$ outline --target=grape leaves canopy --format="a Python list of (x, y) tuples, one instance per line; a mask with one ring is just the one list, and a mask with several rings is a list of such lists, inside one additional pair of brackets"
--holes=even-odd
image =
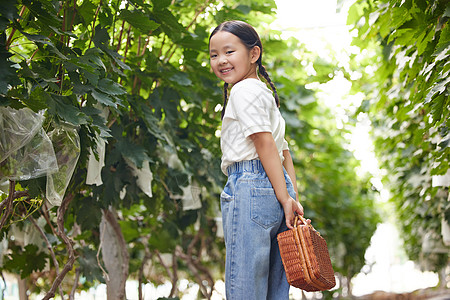
[[(354, 91), (365, 91), (366, 97), (358, 113), (367, 113), (372, 122), (375, 148), (383, 168), (388, 171), (383, 181), (390, 190), (404, 241), (404, 245), (409, 258), (420, 263), (423, 269), (436, 271), (441, 270), (448, 265), (450, 240), (446, 234), (450, 221), (449, 175), (450, 139), (449, 124), (450, 105), (449, 96), (449, 71), (450, 39), (449, 29), (450, 5), (448, 1), (369, 1), (356, 1), (349, 11), (348, 24), (352, 24), (357, 32), (353, 42), (368, 53), (374, 53), (363, 60), (354, 59), (354, 70), (362, 74), (361, 78), (353, 82)], [(373, 68), (366, 68), (369, 64)], [(376, 68), (376, 72), (369, 71)]]

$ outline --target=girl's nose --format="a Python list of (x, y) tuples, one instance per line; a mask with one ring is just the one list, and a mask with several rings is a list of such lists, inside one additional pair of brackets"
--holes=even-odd
[(226, 57), (222, 57), (220, 60), (221, 65), (222, 64), (226, 64), (228, 62)]

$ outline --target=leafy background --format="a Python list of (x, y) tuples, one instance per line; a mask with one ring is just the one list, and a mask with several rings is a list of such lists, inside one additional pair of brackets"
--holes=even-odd
[[(281, 40), (281, 33), (269, 28), (275, 17), (275, 2), (254, 0), (238, 1), (161, 0), (147, 1), (10, 1), (2, 0), (0, 18), (0, 105), (4, 108), (29, 108), (36, 112), (45, 111), (42, 128), (48, 133), (61, 128), (74, 127), (80, 139), (79, 158), (61, 204), (53, 206), (46, 201), (47, 177), (16, 181), (2, 175), (5, 185), (1, 200), (2, 272), (20, 275), (22, 286), (31, 293), (51, 298), (56, 294), (66, 298), (103, 282), (119, 298), (125, 298), (124, 283), (128, 280), (137, 280), (142, 298), (142, 284), (172, 282), (172, 289), (167, 297), (181, 297), (180, 280), (184, 278), (199, 285), (199, 298), (211, 298), (217, 280), (223, 279), (224, 244), (220, 232), (218, 196), (225, 179), (219, 168), (220, 162), (219, 136), (222, 87), (209, 68), (208, 39), (210, 30), (225, 19), (241, 19), (253, 24), (263, 39), (265, 64), (280, 93), (282, 113), (286, 120), (289, 144), (294, 156), (302, 202), (308, 216), (327, 241), (339, 283), (339, 289), (323, 294), (328, 298), (351, 294), (351, 280), (365, 264), (364, 255), (380, 217), (374, 200), (377, 192), (367, 177), (358, 176), (355, 171), (359, 164), (347, 147), (346, 129), (337, 129), (332, 111), (317, 100), (316, 91), (305, 87), (309, 83), (325, 83), (342, 71), (350, 78), (352, 71), (363, 75), (352, 82), (354, 92), (365, 92), (366, 98), (357, 113), (368, 114), (374, 127), (375, 146), (383, 165), (389, 172), (386, 177), (401, 224), (408, 256), (428, 270), (440, 270), (448, 264), (448, 252), (429, 255), (421, 250), (423, 237), (428, 233), (440, 233), (441, 219), (449, 220), (448, 187), (432, 187), (432, 176), (445, 174), (448, 168), (448, 26), (449, 8), (445, 1), (418, 3), (414, 1), (357, 1), (350, 10), (348, 22), (359, 32), (353, 43), (361, 48), (374, 49), (363, 61), (351, 56), (352, 70), (343, 70), (338, 61), (326, 62), (295, 39)], [(86, 185), (87, 171), (91, 155), (101, 158), (101, 141), (105, 143), (105, 165), (101, 170), (102, 185)], [(147, 162), (152, 173), (151, 192), (144, 193), (135, 169), (144, 170)], [(17, 170), (17, 162), (1, 159), (2, 174)], [(113, 257), (107, 253), (105, 235), (112, 240)], [(186, 209), (198, 195), (202, 207)], [(304, 64), (313, 66), (316, 75), (309, 77)], [(373, 74), (366, 72), (368, 64), (379, 70)], [(120, 261), (117, 268), (108, 268), (110, 261)], [(350, 116), (349, 126), (355, 125), (356, 116)]]

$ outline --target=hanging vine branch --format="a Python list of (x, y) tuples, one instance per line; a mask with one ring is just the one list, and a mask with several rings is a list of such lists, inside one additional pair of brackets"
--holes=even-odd
[[(6, 51), (7, 50), (9, 50), (13, 37), (16, 32), (16, 27), (12, 28), (11, 32), (5, 44)], [(19, 17), (22, 17), (25, 11), (26, 7), (25, 4), (24, 7), (23, 5), (19, 14)], [(17, 22), (21, 21), (19, 20), (21, 19), (17, 19)]]
[(52, 299), (55, 295), (55, 291), (58, 289), (67, 273), (72, 269), (76, 258), (72, 243), (74, 242), (66, 235), (64, 225), (64, 217), (68, 206), (75, 196), (72, 194), (68, 194), (63, 200), (60, 207), (58, 208), (57, 215), (57, 228), (58, 226), (57, 234), (65, 243), (68, 254), (68, 261), (64, 266), (61, 272), (56, 277), (53, 283), (51, 289), (47, 293), (43, 299), (44, 300)]
[(0, 230), (4, 227), (7, 221), (11, 216), (13, 212), (13, 206), (14, 200), (19, 199), (23, 197), (28, 197), (28, 191), (17, 191), (15, 190), (16, 182), (10, 179), (9, 184), (9, 190), (8, 197), (3, 200), (0, 204), (0, 211), (1, 215), (0, 224)]
[[(204, 12), (208, 6), (212, 3), (213, 0), (207, 0), (206, 3), (197, 10), (192, 21), (190, 23), (186, 28), (186, 32), (187, 31), (196, 23), (197, 19), (200, 15), (200, 14)], [(175, 53), (178, 48), (178, 46), (177, 44), (173, 44), (166, 53), (165, 56), (166, 57), (165, 62), (168, 63)]]
[[(59, 264), (58, 262), (52, 246), (46, 235), (36, 222), (32, 216), (29, 216), (29, 219), (45, 242), (48, 250), (52, 259), (55, 269), (56, 275), (59, 276)], [(64, 299), (64, 294), (61, 286), (60, 285), (59, 290), (61, 297), (61, 299)]]
[(100, 1), (97, 7), (92, 24), (92, 30), (90, 39), (88, 48), (91, 48), (91, 44), (93, 40), (95, 33), (95, 24), (100, 10), (102, 5), (102, 0), (100, 0)]
[(0, 220), (0, 231), (6, 223), (7, 219), (10, 217), (12, 210), (13, 203), (15, 191), (15, 181), (10, 181), (9, 186), (9, 192), (8, 196), (5, 200), (4, 199), (0, 205), (0, 210), (2, 214), (2, 216)]

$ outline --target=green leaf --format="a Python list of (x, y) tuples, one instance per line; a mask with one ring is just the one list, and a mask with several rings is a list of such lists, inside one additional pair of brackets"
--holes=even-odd
[(50, 112), (61, 117), (64, 120), (74, 125), (87, 124), (87, 120), (86, 115), (79, 110), (76, 106), (72, 105), (70, 98), (66, 96), (62, 96), (51, 94), (52, 102), (48, 104)]
[(63, 31), (53, 26), (49, 26), (50, 29), (52, 29), (52, 31), (58, 35), (63, 36), (68, 36), (72, 38), (77, 38), (77, 36), (71, 32)]
[[(444, 113), (444, 109), (446, 108), (446, 104), (448, 96), (447, 97), (443, 94), (439, 94), (439, 95), (435, 97), (432, 101), (432, 108), (433, 120), (433, 124), (435, 124), (441, 120)], [(450, 81), (450, 77), (449, 80), (447, 81)]]
[(442, 94), (447, 88), (447, 84), (448, 85), (450, 81), (450, 77), (448, 77), (448, 73), (442, 80), (438, 81), (436, 81), (427, 95), (425, 99), (424, 103), (429, 103), (432, 99), (434, 97), (438, 94)]
[(0, 16), (2, 16), (11, 21), (16, 20), (20, 18), (18, 14), (17, 5), (17, 0), (1, 0), (0, 3), (0, 4), (2, 8), (0, 12)]
[(149, 18), (149, 16), (138, 10), (122, 10), (120, 13), (120, 18), (121, 18), (126, 21), (130, 24), (137, 29), (139, 29), (143, 34), (147, 34), (157, 29), (160, 25), (154, 21)]
[(1, 8), (0, 13), (0, 32), (4, 31), (10, 23), (10, 21), (14, 21), (20, 18), (18, 14), (17, 5), (17, 1), (15, 0), (1, 0), (0, 3)]
[(159, 124), (159, 121), (149, 107), (145, 105), (144, 105), (140, 107), (141, 112), (142, 110), (144, 120), (147, 127), (147, 130), (158, 139), (164, 139), (162, 132), (162, 130)]
[(36, 20), (38, 24), (43, 27), (51, 30), (48, 26), (52, 26), (56, 28), (60, 28), (63, 20), (57, 15), (54, 5), (49, 1), (35, 1), (25, 0), (21, 2), (30, 10), (30, 12)]
[(92, 125), (96, 127), (97, 127), (100, 132), (100, 136), (101, 138), (105, 138), (112, 137), (111, 133), (110, 135), (110, 130), (107, 126), (107, 120), (102, 116), (103, 112), (99, 109), (92, 107), (91, 107), (86, 106), (81, 108), (81, 111), (88, 116), (92, 118)]
[(155, 10), (161, 10), (166, 8), (170, 6), (171, 0), (152, 0), (152, 2), (154, 6)]
[(126, 91), (122, 86), (108, 78), (103, 78), (99, 80), (97, 88), (106, 94), (111, 95), (119, 95), (124, 94), (127, 92)]
[(157, 108), (162, 108), (169, 123), (172, 122), (177, 119), (178, 114), (178, 106), (180, 99), (180, 97), (178, 93), (175, 89), (171, 88), (166, 88), (163, 92), (160, 100), (158, 104), (159, 106), (154, 105)]
[(186, 31), (184, 27), (180, 24), (178, 18), (175, 17), (172, 13), (172, 12), (167, 9), (161, 9), (163, 10), (158, 10), (154, 15), (153, 17), (161, 24), (161, 28), (171, 39), (176, 40), (180, 40), (182, 36), (182, 34), (186, 33)]
[(51, 51), (59, 57), (64, 60), (68, 60), (68, 57), (67, 57), (58, 50), (50, 40), (48, 37), (42, 35), (34, 34), (29, 34), (25, 32), (21, 31), (21, 33), (31, 41), (32, 41), (39, 44), (46, 45), (49, 47)]
[(100, 48), (103, 49), (102, 46), (106, 45), (109, 43), (110, 37), (107, 28), (102, 27), (100, 24), (95, 27), (95, 34), (93, 39), (95, 46)]
[(448, 162), (447, 160), (447, 162), (443, 162), (439, 163), (434, 167), (431, 170), (430, 175), (445, 175), (448, 169), (449, 169)]
[(236, 9), (241, 11), (244, 15), (248, 15), (251, 11), (251, 7), (247, 5), (238, 5)]
[(17, 75), (17, 71), (16, 64), (10, 61), (10, 58), (14, 55), (6, 50), (6, 34), (3, 32), (0, 36), (0, 70), (1, 68), (0, 77), (0, 95), (6, 95), (8, 91), (9, 86), (16, 85), (20, 84), (20, 81)]
[(175, 248), (178, 243), (179, 245), (179, 234), (177, 228), (173, 222), (167, 221), (163, 225), (153, 232), (149, 240), (149, 242), (151, 249), (157, 249), (163, 253), (168, 253), (172, 252)]
[(399, 6), (401, 7), (396, 7), (392, 9), (391, 8), (392, 15), (388, 17), (392, 20), (390, 24), (391, 28), (396, 29), (398, 28), (406, 22), (412, 19), (412, 17), (409, 9), (403, 6)]
[(142, 168), (142, 165), (144, 161), (148, 161), (150, 160), (148, 156), (145, 148), (141, 145), (139, 145), (125, 138), (118, 138), (116, 135), (115, 137), (119, 139), (115, 146), (118, 152), (125, 157), (131, 160), (138, 168)]
[(82, 18), (83, 18), (84, 22), (85, 25), (92, 24), (93, 19), (94, 19), (96, 7), (98, 7), (92, 2), (94, 1), (83, 1), (83, 3), (79, 6), (77, 10)]
[(77, 72), (69, 72), (69, 75), (72, 87), (73, 87), (72, 92), (75, 94), (80, 95), (84, 95), (89, 92), (93, 90), (94, 88), (93, 86), (87, 83), (82, 83), (80, 79), (80, 74)]
[(90, 61), (91, 61), (99, 67), (106, 71), (106, 67), (101, 58), (101, 54), (104, 52), (97, 48), (89, 48), (85, 53), (85, 58), (86, 58)]
[(10, 255), (10, 259), (6, 259), (4, 262), (4, 269), (9, 270), (12, 272), (20, 275), (22, 279), (26, 278), (30, 276), (32, 272), (37, 271), (42, 271), (46, 265), (47, 260), (47, 256), (44, 252), (39, 252), (39, 248), (34, 244), (30, 244), (21, 249), (17, 247)]
[(105, 53), (107, 53), (115, 62), (116, 63), (123, 69), (127, 70), (131, 70), (131, 68), (121, 60), (124, 58), (116, 52), (107, 48), (102, 48)]
[(363, 8), (361, 4), (362, 3), (356, 2), (352, 5), (351, 5), (348, 11), (348, 14), (346, 24), (349, 25), (355, 25), (360, 19), (363, 14)]
[(112, 98), (107, 95), (107, 94), (93, 90), (91, 93), (92, 97), (100, 103), (105, 105), (107, 106), (111, 106), (117, 108), (117, 105)]
[(443, 17), (450, 17), (450, 6), (448, 5), (447, 4), (445, 11), (443, 15)]
[(440, 34), (439, 41), (436, 47), (436, 52), (441, 51), (444, 49), (448, 49), (448, 48), (450, 45), (450, 26), (446, 25), (442, 30), (441, 28)]
[(418, 53), (418, 55), (422, 55), (425, 50), (429, 42), (434, 38), (435, 34), (434, 29), (428, 32), (422, 40), (417, 43)]
[(119, 223), (123, 234), (126, 239), (126, 242), (131, 242), (136, 239), (140, 237), (140, 231), (139, 233), (138, 223), (134, 221), (124, 221), (120, 220)]
[(186, 35), (180, 40), (174, 41), (178, 44), (186, 48), (190, 48), (195, 50), (207, 48), (207, 46), (204, 42), (204, 41), (200, 39), (195, 36), (190, 35)]
[(101, 270), (98, 264), (97, 255), (97, 250), (88, 248), (90, 246), (84, 246), (77, 249), (77, 253), (80, 254), (77, 259), (80, 265), (81, 271), (87, 282), (93, 282), (97, 280), (102, 283), (105, 283), (105, 279)]
[(76, 221), (80, 226), (83, 231), (90, 231), (96, 228), (100, 223), (102, 214), (101, 213), (101, 208), (98, 204), (93, 197), (84, 197), (86, 198), (76, 199)]
[(170, 80), (177, 82), (179, 85), (186, 86), (190, 86), (192, 83), (187, 73), (183, 72), (178, 72), (176, 73), (170, 77)]
[(37, 112), (40, 110), (47, 108), (49, 102), (50, 103), (53, 101), (50, 95), (41, 88), (39, 87), (38, 87), (32, 91), (28, 99), (23, 99), (22, 101), (30, 108), (34, 111)]

